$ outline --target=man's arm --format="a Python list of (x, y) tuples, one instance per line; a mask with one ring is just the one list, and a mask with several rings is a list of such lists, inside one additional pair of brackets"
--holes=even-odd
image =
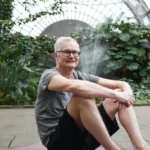
[(124, 81), (114, 80), (107, 79), (103, 78), (100, 78), (98, 82), (99, 85), (112, 89), (120, 89), (122, 91), (127, 92), (131, 94), (133, 94), (131, 87), (128, 83)]
[[(63, 92), (70, 92), (83, 97), (92, 98), (97, 97), (110, 98), (114, 98), (124, 103), (128, 103), (126, 104), (129, 105), (132, 103), (133, 103), (133, 99), (132, 95), (126, 92), (118, 92), (108, 88), (106, 85), (104, 88), (104, 84), (100, 85), (87, 81), (81, 80), (74, 80), (68, 79), (64, 77), (59, 75), (56, 75), (52, 77), (48, 85), (48, 90)], [(115, 89), (115, 86), (114, 87)]]

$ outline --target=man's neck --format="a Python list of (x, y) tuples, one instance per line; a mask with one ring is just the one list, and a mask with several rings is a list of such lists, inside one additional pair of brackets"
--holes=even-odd
[(72, 76), (74, 69), (70, 68), (61, 68), (56, 66), (57, 71), (63, 76), (69, 79), (73, 78), (72, 77)]

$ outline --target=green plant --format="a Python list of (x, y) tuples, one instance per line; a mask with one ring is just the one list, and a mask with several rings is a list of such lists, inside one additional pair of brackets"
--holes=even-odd
[(1, 96), (1, 101), (4, 101), (4, 98), (7, 97), (11, 97), (12, 100), (17, 101), (16, 93), (22, 94), (23, 89), (27, 88), (25, 83), (28, 77), (33, 71), (27, 67), (30, 65), (31, 58), (31, 54), (30, 53), (26, 53), (24, 56), (22, 53), (22, 48), (20, 44), (15, 46), (11, 46), (1, 43), (0, 44), (0, 92), (4, 94), (2, 95)]
[[(71, 2), (65, 1), (60, 1), (54, 0), (51, 4), (49, 8), (50, 9), (41, 10), (40, 12), (33, 14), (31, 14), (31, 9), (28, 9), (32, 6), (33, 7), (37, 5), (39, 5), (39, 0), (24, 0), (21, 1), (22, 6), (25, 12), (29, 13), (29, 16), (25, 18), (17, 18), (14, 22), (12, 19), (12, 13), (14, 6), (13, 8), (13, 4), (14, 0), (1, 0), (0, 3), (0, 33), (9, 32), (10, 32), (13, 25), (20, 25), (25, 24), (29, 22), (32, 22), (46, 15), (52, 16), (57, 15), (63, 13), (62, 5), (70, 3)], [(48, 0), (40, 0), (41, 1), (44, 3)]]
[(8, 33), (7, 33), (0, 34), (0, 84), (0, 104), (34, 104), (36, 99), (37, 89), (38, 84), (40, 77), (40, 76), (44, 69), (46, 69), (55, 65), (55, 63), (53, 59), (51, 54), (53, 51), (53, 47), (55, 40), (51, 38), (47, 37), (31, 38), (33, 37), (24, 36), (19, 33), (14, 34)]
[[(103, 24), (95, 29), (89, 30), (84, 29), (77, 33), (70, 34), (79, 41), (82, 50), (83, 45), (89, 50), (89, 54), (93, 50), (95, 43), (99, 46), (104, 46), (105, 48), (104, 55), (100, 61), (98, 62), (100, 66), (97, 73), (98, 75), (106, 77), (113, 79), (121, 79), (125, 80), (130, 83), (134, 91), (136, 99), (136, 103), (150, 103), (149, 100), (150, 78), (149, 79), (150, 67), (150, 51), (149, 44), (150, 38), (149, 27), (142, 25), (131, 23), (124, 23), (126, 22), (116, 23), (108, 22)], [(40, 76), (43, 71), (48, 68), (55, 66), (55, 62), (52, 56), (55, 39), (50, 37), (45, 36), (33, 38), (34, 37), (24, 36), (19, 33), (12, 34), (7, 32), (0, 34), (0, 43), (1, 47), (0, 52), (0, 75), (1, 77), (0, 82), (2, 83), (0, 87), (0, 104), (34, 104), (36, 97), (37, 88)], [(8, 82), (1, 80), (6, 77), (12, 79), (11, 75), (15, 76), (14, 77), (14, 81)], [(20, 69), (19, 74), (14, 72)], [(28, 60), (25, 62), (26, 58)], [(5, 87), (10, 87), (8, 89)], [(100, 99), (95, 99), (98, 101)]]
[(0, 41), (6, 45), (14, 46), (15, 47), (17, 45), (21, 45), (22, 49), (22, 54), (25, 54), (30, 53), (32, 56), (30, 67), (31, 65), (32, 69), (34, 69), (39, 72), (42, 72), (43, 70), (43, 69), (51, 67), (55, 65), (55, 61), (54, 61), (52, 56), (53, 50), (55, 48), (53, 48), (55, 40), (55, 39), (48, 37), (44, 36), (35, 38), (27, 36), (24, 36), (19, 33), (12, 34), (10, 33), (2, 33), (4, 34), (0, 34)]
[[(106, 57), (104, 57), (104, 61), (108, 63), (106, 65), (103, 73), (108, 74), (114, 72), (116, 77), (117, 76), (123, 78), (121, 77), (131, 78), (136, 81), (139, 82), (145, 77), (147, 77), (150, 71), (149, 66), (149, 60), (150, 62), (149, 56), (150, 52), (150, 48), (149, 39), (150, 41), (149, 34), (149, 27), (137, 24), (127, 23), (121, 22), (120, 24), (116, 23), (114, 24), (110, 24), (106, 33), (104, 33), (105, 37), (109, 32), (109, 38), (107, 35), (108, 46), (109, 44), (109, 50), (107, 53), (107, 61), (106, 59), (105, 61)], [(104, 41), (107, 38), (104, 39), (104, 35), (103, 37)]]
[(1, 0), (0, 3), (0, 33), (9, 32), (9, 31), (12, 27), (14, 23), (11, 21), (13, 7), (12, 4), (13, 0), (11, 1), (9, 0), (5, 1)]
[[(77, 33), (70, 35), (75, 38), (80, 42), (81, 48), (86, 47), (90, 56), (94, 48), (95, 44), (97, 44), (97, 47), (103, 47), (104, 51), (104, 56), (100, 60), (97, 67), (96, 65), (95, 67), (99, 68), (96, 73), (101, 76), (106, 78), (117, 79), (121, 79), (129, 82), (133, 89), (136, 100), (135, 103), (138, 104), (150, 104), (150, 80), (149, 76), (150, 72), (150, 27), (141, 24), (135, 23), (123, 22), (125, 21), (119, 22), (114, 22), (111, 20), (107, 20), (109, 21), (96, 27), (96, 29), (88, 30), (84, 29)], [(101, 99), (96, 99), (96, 101), (101, 101)], [(88, 66), (84, 66), (90, 69), (92, 69)], [(96, 57), (94, 61), (97, 61)], [(101, 51), (101, 48), (98, 50)], [(98, 57), (98, 52), (97, 55)]]
[(141, 83), (137, 83), (131, 79), (123, 78), (120, 80), (128, 82), (131, 86), (133, 90), (133, 93), (135, 97), (135, 104), (150, 104), (150, 78), (148, 77), (147, 79), (143, 79)]
[(132, 79), (137, 82), (142, 82), (143, 78), (147, 78), (149, 76), (150, 72), (150, 27), (135, 23), (123, 22), (125, 21), (119, 22), (121, 23), (109, 21), (105, 23), (100, 25), (94, 30), (92, 28), (91, 33), (89, 30), (85, 31), (85, 29), (80, 31), (80, 32), (75, 34), (71, 34), (71, 35), (79, 40), (81, 44), (81, 48), (86, 45), (87, 49), (90, 49), (90, 51), (94, 50), (94, 46), (95, 42), (99, 47), (105, 47), (104, 55), (102, 59), (100, 61), (98, 65), (102, 67), (98, 70), (100, 70), (97, 74), (102, 76), (109, 77), (117, 79), (118, 78), (125, 78)]

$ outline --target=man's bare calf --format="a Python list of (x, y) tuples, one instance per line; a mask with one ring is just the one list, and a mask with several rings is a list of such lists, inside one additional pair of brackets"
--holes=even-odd
[(112, 141), (108, 133), (101, 117), (98, 110), (96, 105), (94, 99), (89, 99), (77, 96), (73, 96), (72, 100), (70, 102), (67, 107), (67, 110), (68, 112), (75, 120), (80, 129), (86, 128), (97, 140), (97, 141), (101, 143), (105, 149), (114, 150), (119, 150), (119, 149), (116, 144)]
[[(94, 99), (89, 99), (77, 96), (73, 96), (72, 100), (70, 102), (67, 107), (67, 109), (69, 113), (75, 120), (80, 129), (86, 128), (97, 140), (97, 141), (101, 143), (105, 150), (117, 150), (119, 149), (116, 144), (112, 141), (109, 135), (101, 117), (96, 105)], [(150, 150), (150, 148), (146, 142), (144, 140), (140, 132), (139, 126), (132, 106), (128, 107), (112, 99), (108, 98), (106, 98), (103, 103), (104, 106), (107, 113), (113, 121), (116, 113), (118, 112), (119, 119), (122, 125), (125, 129), (128, 134), (131, 141), (135, 150)]]

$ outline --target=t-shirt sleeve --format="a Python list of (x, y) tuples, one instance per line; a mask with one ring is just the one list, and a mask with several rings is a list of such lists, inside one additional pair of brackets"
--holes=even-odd
[(52, 77), (56, 75), (59, 75), (59, 73), (53, 70), (49, 69), (48, 71), (48, 69), (44, 71), (41, 77), (40, 84), (41, 85), (39, 85), (41, 90), (47, 90), (47, 87)]
[(82, 80), (86, 80), (91, 82), (96, 83), (99, 81), (100, 77), (94, 75), (83, 73), (79, 71), (76, 71), (76, 73), (77, 79)]

